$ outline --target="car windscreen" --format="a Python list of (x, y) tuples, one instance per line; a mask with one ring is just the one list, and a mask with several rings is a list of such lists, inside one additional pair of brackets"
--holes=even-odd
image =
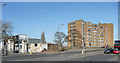
[(118, 48), (114, 48), (114, 50), (118, 51), (119, 49)]
[(105, 51), (111, 50), (109, 49), (105, 49)]

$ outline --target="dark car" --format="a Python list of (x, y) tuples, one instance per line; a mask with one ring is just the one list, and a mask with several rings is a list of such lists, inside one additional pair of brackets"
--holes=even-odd
[(108, 48), (104, 50), (105, 55), (106, 54), (113, 53), (113, 49), (112, 48)]

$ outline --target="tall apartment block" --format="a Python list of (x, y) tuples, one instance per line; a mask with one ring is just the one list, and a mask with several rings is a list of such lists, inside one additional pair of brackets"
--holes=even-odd
[(68, 36), (69, 38), (68, 43), (68, 47), (82, 47), (85, 42), (85, 47), (89, 47), (90, 45), (88, 44), (91, 44), (91, 47), (99, 47), (107, 45), (109, 47), (113, 47), (114, 45), (114, 40), (113, 35), (114, 37), (113, 32), (113, 24), (111, 23), (105, 23), (101, 24), (103, 23), (95, 24), (90, 23), (92, 22), (88, 22), (81, 20), (78, 20), (68, 23)]

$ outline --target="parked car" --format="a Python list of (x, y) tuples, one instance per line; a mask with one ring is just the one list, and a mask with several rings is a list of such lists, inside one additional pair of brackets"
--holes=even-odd
[(113, 49), (112, 48), (108, 48), (104, 50), (105, 55), (106, 54), (113, 53)]
[(113, 53), (118, 54), (119, 54), (119, 49), (118, 48), (114, 48)]
[(103, 46), (101, 46), (101, 48), (106, 48)]

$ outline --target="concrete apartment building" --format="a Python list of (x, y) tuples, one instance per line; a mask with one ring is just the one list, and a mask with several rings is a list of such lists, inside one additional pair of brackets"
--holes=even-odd
[(68, 36), (69, 38), (68, 43), (68, 47), (82, 47), (82, 46), (85, 42), (85, 47), (89, 47), (89, 44), (91, 44), (91, 47), (99, 47), (107, 45), (109, 47), (113, 47), (114, 43), (114, 40), (113, 35), (114, 37), (113, 32), (113, 24), (111, 23), (105, 23), (101, 24), (103, 23), (96, 24), (90, 23), (92, 22), (88, 22), (81, 20), (78, 20), (68, 23)]

